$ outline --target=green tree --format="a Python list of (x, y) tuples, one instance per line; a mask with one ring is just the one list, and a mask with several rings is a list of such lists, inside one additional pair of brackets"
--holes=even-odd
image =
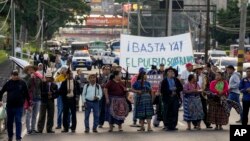
[[(240, 38), (239, 37), (240, 19), (240, 10), (238, 6), (238, 0), (229, 0), (228, 3), (227, 9), (226, 10), (224, 9), (220, 10), (217, 15), (217, 24), (225, 29), (217, 28), (215, 36), (216, 40), (219, 41), (220, 44), (228, 45), (233, 42), (234, 43), (236, 43), (236, 39)], [(248, 7), (248, 11), (247, 26), (248, 27), (250, 27), (250, 7)], [(247, 33), (247, 36), (249, 36), (249, 33)], [(246, 28), (248, 29), (250, 28)]]

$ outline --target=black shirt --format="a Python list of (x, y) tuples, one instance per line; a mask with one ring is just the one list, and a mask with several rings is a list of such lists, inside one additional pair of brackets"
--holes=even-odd
[(22, 80), (9, 80), (3, 87), (1, 91), (0, 92), (0, 101), (2, 101), (3, 94), (6, 92), (7, 92), (7, 107), (10, 108), (14, 108), (23, 107), (25, 99), (28, 101), (30, 101), (30, 98), (28, 93), (28, 89), (26, 83)]

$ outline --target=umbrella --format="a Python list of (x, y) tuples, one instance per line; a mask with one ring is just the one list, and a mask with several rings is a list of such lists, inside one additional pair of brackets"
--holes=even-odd
[(22, 59), (21, 59), (14, 57), (10, 56), (9, 59), (11, 60), (18, 66), (22, 69), (25, 69), (23, 68), (27, 66), (30, 65), (30, 63)]

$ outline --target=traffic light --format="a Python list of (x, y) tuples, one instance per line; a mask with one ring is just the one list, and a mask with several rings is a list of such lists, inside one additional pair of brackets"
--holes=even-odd
[[(172, 4), (173, 2), (172, 7), (174, 9), (183, 9), (184, 5), (184, 1), (182, 0), (172, 0)], [(166, 0), (160, 0), (159, 3), (159, 8), (162, 9), (166, 9)]]

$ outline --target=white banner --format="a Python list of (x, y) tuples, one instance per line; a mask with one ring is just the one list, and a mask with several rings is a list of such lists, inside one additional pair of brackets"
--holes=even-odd
[(156, 65), (158, 68), (162, 62), (167, 67), (171, 66), (178, 69), (179, 73), (185, 69), (185, 64), (189, 63), (194, 63), (193, 51), (190, 33), (183, 34), (169, 37), (146, 37), (126, 35), (121, 34), (121, 48), (120, 65), (124, 68), (129, 68), (129, 73), (138, 73), (139, 67), (143, 67), (150, 71), (152, 65)]

